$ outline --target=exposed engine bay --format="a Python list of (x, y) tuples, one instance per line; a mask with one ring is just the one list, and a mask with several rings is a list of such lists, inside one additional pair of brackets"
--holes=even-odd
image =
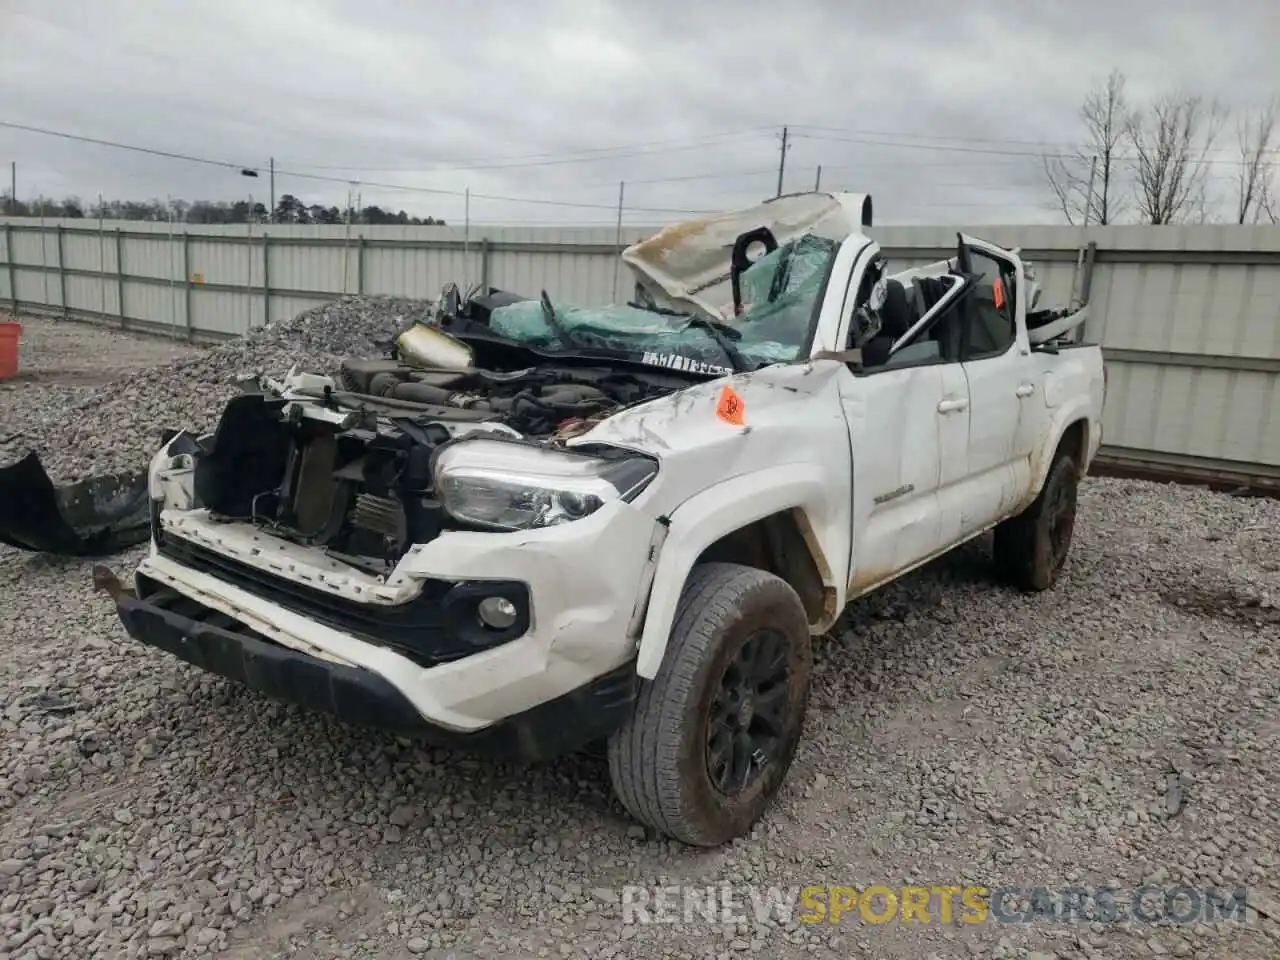
[(569, 361), (512, 369), (430, 369), (394, 360), (351, 360), (344, 363), (340, 380), (306, 374), (291, 376), (282, 383), (267, 381), (229, 402), (213, 435), (198, 440), (184, 433), (168, 447), (175, 469), (171, 476), (189, 476), (189, 496), (165, 496), (168, 504), (208, 508), (212, 520), (249, 521), (275, 536), (322, 549), (335, 560), (375, 574), (387, 573), (412, 544), (429, 542), (446, 526), (460, 526), (442, 507), (433, 487), (434, 454), (452, 441), (479, 431), (527, 447), (556, 447), (615, 411), (689, 386), (689, 378), (656, 371)]
[(343, 364), (343, 380), (351, 394), (344, 395), (349, 400), (358, 396), (365, 405), (380, 400), (395, 406), (408, 403), (422, 407), (416, 416), (466, 422), (498, 422), (522, 436), (566, 438), (617, 410), (690, 385), (688, 380), (656, 373), (627, 371), (616, 367), (549, 364), (514, 370), (468, 369), (423, 369), (395, 361), (350, 361)]

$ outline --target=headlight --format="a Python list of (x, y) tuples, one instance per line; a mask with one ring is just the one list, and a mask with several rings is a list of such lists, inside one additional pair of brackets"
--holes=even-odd
[(520, 530), (541, 528), (586, 517), (611, 500), (631, 500), (640, 493), (658, 471), (655, 461), (638, 455), (604, 458), (566, 452), (534, 449), (514, 443), (476, 439), (448, 446), (439, 453), (435, 467), (435, 490), (446, 512), (459, 521), (502, 530)]

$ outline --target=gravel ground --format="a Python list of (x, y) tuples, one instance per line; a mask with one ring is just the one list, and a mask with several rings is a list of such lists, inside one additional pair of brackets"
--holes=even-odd
[[(472, 760), (270, 702), (127, 639), (105, 598), (91, 592), (88, 562), (0, 552), (0, 610), (7, 640), (0, 674), (0, 960), (139, 956), (304, 957), (646, 957), (1133, 958), (1145, 956), (1267, 958), (1278, 956), (1280, 789), (1274, 758), (1280, 743), (1280, 502), (1130, 481), (1091, 480), (1084, 484), (1072, 558), (1057, 590), (1025, 597), (990, 582), (986, 542), (968, 546), (854, 605), (819, 649), (807, 733), (781, 798), (752, 837), (716, 851), (693, 851), (644, 834), (610, 796), (603, 762), (583, 755), (525, 770)], [(623, 925), (619, 897), (623, 885), (979, 884), (1131, 889), (1142, 883), (1249, 889), (1248, 923), (979, 923), (870, 925), (851, 913), (840, 925), (766, 922)], [(128, 572), (143, 554), (137, 549), (112, 561)]]
[[(182, 342), (146, 336), (133, 336), (101, 326), (23, 316), (19, 350), (19, 374), (14, 378), (0, 382), (0, 459), (7, 462), (13, 453), (25, 453), (28, 446), (43, 447), (69, 411), (80, 409), (99, 388), (121, 377), (127, 377), (195, 352), (197, 348)], [(9, 321), (12, 317), (0, 312), (0, 321)]]

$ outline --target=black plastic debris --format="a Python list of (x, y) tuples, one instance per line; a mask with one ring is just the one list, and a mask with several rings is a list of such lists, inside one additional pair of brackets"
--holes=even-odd
[(24, 550), (71, 556), (93, 556), (109, 554), (146, 541), (149, 536), (149, 508), (145, 470), (112, 476), (92, 477), (66, 485), (56, 485), (47, 474), (36, 452), (31, 452), (18, 462), (0, 469), (0, 542)]

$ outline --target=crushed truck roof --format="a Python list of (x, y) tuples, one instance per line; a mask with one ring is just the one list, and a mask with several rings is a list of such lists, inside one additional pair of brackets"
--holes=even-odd
[(751, 207), (674, 224), (626, 248), (620, 256), (633, 273), (637, 283), (661, 307), (721, 319), (732, 315), (731, 269), (734, 246), (742, 235), (766, 227), (780, 246), (807, 234), (839, 241), (872, 225), (872, 202), (869, 194), (834, 192), (808, 192), (781, 196)]

